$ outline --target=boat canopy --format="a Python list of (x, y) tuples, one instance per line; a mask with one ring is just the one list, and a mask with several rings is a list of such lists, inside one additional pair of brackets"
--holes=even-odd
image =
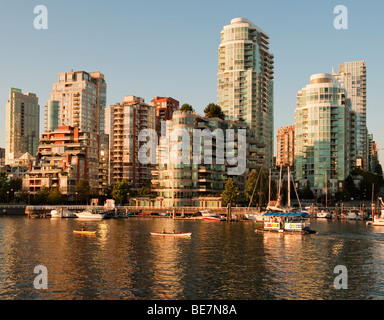
[(305, 217), (309, 216), (309, 214), (305, 212), (297, 213), (291, 212), (287, 213), (279, 212), (268, 212), (263, 215), (265, 216), (282, 217)]

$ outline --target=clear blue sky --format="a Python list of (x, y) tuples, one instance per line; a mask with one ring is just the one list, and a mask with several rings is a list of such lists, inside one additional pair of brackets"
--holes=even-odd
[[(43, 120), (44, 108), (58, 73), (73, 70), (102, 71), (107, 82), (107, 104), (122, 101), (124, 95), (142, 96), (148, 103), (154, 96), (170, 96), (184, 103), (190, 103), (200, 113), (208, 103), (217, 101), (217, 79), (218, 49), (222, 27), (236, 17), (248, 18), (270, 35), (270, 50), (275, 56), (275, 132), (279, 126), (293, 124), (297, 92), (308, 83), (311, 74), (331, 71), (333, 65), (338, 71), (338, 65), (346, 61), (365, 60), (367, 64), (368, 100), (368, 128), (373, 134), (380, 147), (384, 148), (383, 86), (384, 64), (383, 60), (384, 42), (384, 2), (380, 0), (357, 1), (343, 0), (334, 1), (238, 0), (234, 1), (222, 0), (189, 1), (181, 0), (126, 1), (72, 0), (0, 0), (0, 41), (1, 45), (0, 72), (0, 103), (1, 107), (0, 126), (0, 146), (5, 147), (5, 107), (10, 87), (15, 87), (38, 95)], [(348, 9), (349, 30), (337, 30), (333, 28), (334, 6), (344, 4)], [(48, 9), (48, 30), (37, 30), (32, 26), (36, 15), (32, 12), (36, 5), (45, 5)], [(42, 121), (40, 131), (45, 128)], [(381, 157), (384, 162), (384, 152)]]

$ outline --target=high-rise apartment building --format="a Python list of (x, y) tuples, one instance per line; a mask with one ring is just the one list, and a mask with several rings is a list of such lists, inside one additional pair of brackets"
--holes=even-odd
[(50, 95), (50, 99), (47, 103), (46, 110), (46, 131), (56, 130), (59, 126), (70, 126), (77, 127), (84, 131), (100, 134), (104, 134), (104, 118), (106, 103), (106, 90), (107, 86), (103, 75), (98, 71), (94, 72), (76, 71), (59, 73), (57, 83), (53, 84), (53, 90)]
[(368, 150), (369, 148), (368, 156), (369, 168), (369, 172), (374, 173), (376, 173), (377, 165), (379, 162), (378, 155), (378, 151), (377, 144), (374, 139), (373, 136), (373, 134), (369, 133), (368, 136)]
[(164, 121), (172, 119), (173, 112), (177, 110), (179, 107), (179, 101), (176, 100), (170, 97), (156, 97), (151, 101), (150, 105), (156, 107), (156, 131), (159, 137), (161, 133), (161, 122)]
[(276, 166), (286, 166), (293, 167), (295, 162), (295, 126), (290, 124), (289, 126), (285, 126), (278, 129), (276, 141)]
[[(264, 146), (257, 140), (255, 130), (246, 130), (246, 139), (245, 154), (246, 164), (245, 173), (238, 175), (228, 175), (228, 168), (238, 165), (227, 161), (229, 155), (239, 154), (239, 145), (237, 135), (239, 129), (247, 129), (248, 127), (245, 123), (204, 117), (192, 111), (175, 111), (171, 120), (166, 121), (166, 134), (160, 137), (158, 168), (153, 171), (152, 190), (158, 194), (154, 205), (167, 207), (180, 206), (198, 206), (203, 202), (216, 202), (213, 196), (220, 198), (229, 177), (233, 178), (241, 190), (244, 190), (246, 178), (250, 170), (258, 168), (263, 165), (264, 160), (262, 151)], [(223, 147), (223, 142), (217, 142), (217, 136), (212, 135), (212, 147), (208, 154), (212, 157), (211, 161), (206, 160), (204, 139), (197, 140), (201, 153), (200, 163), (194, 161), (197, 150), (189, 151), (195, 147), (195, 131), (202, 130), (212, 132), (218, 129), (225, 133), (227, 129), (233, 129), (235, 137), (234, 142), (226, 141), (223, 162), (217, 161), (219, 147)], [(180, 140), (188, 142), (191, 149), (188, 148), (188, 161), (182, 160), (183, 154), (180, 145)], [(178, 153), (177, 158), (172, 154), (176, 149)], [(184, 137), (184, 132), (188, 132), (188, 138)], [(233, 148), (229, 148), (232, 143)]]
[(297, 93), (297, 107), (295, 111), (295, 163), (296, 179), (300, 184), (300, 188), (305, 188), (308, 182), (312, 190), (319, 195), (324, 194), (328, 188), (334, 194), (342, 188), (342, 184), (349, 174), (354, 165), (356, 157), (355, 151), (355, 113), (351, 110), (350, 103), (345, 90), (331, 74), (316, 74), (311, 76), (310, 83)]
[(111, 105), (106, 108), (105, 127), (105, 131), (109, 136), (109, 144), (110, 184), (114, 184), (119, 182), (123, 179), (127, 180), (133, 189), (138, 189), (151, 181), (151, 165), (139, 163), (138, 152), (143, 142), (139, 142), (138, 136), (141, 130), (146, 129), (150, 129), (155, 130), (155, 126), (156, 108), (145, 103), (144, 99), (136, 96), (125, 96), (124, 100), (121, 104)]
[(5, 164), (13, 165), (15, 161), (27, 152), (31, 155), (34, 156), (37, 151), (39, 142), (39, 120), (40, 108), (38, 102), (38, 97), (32, 93), (25, 93), (24, 95), (20, 89), (11, 88), (9, 98), (6, 105), (6, 139)]
[(351, 108), (356, 114), (356, 154), (358, 162), (362, 164), (363, 169), (368, 170), (369, 168), (369, 147), (367, 144), (367, 136), (368, 132), (367, 127), (367, 82), (366, 65), (365, 61), (355, 61), (351, 62), (345, 62), (339, 66), (339, 73), (337, 74), (333, 73), (334, 77), (339, 81), (342, 87), (346, 89), (347, 96), (351, 101)]
[(217, 104), (222, 108), (227, 120), (238, 120), (243, 119), (251, 129), (257, 129), (257, 135), (259, 140), (266, 145), (265, 152), (265, 167), (272, 167), (274, 141), (273, 123), (274, 97), (274, 57), (269, 51), (269, 36), (262, 30), (245, 18), (236, 18), (231, 20), (231, 24), (225, 26), (221, 32), (221, 42), (219, 46), (218, 55), (219, 59), (218, 66), (218, 97)]

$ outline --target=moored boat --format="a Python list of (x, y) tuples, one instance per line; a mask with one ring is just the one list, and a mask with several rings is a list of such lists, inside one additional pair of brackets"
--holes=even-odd
[(381, 197), (378, 198), (378, 199), (380, 202), (381, 210), (380, 215), (374, 214), (373, 212), (372, 217), (372, 223), (370, 223), (374, 226), (384, 226), (384, 205), (383, 201)]
[(76, 213), (76, 215), (79, 219), (86, 220), (101, 220), (105, 218), (105, 213), (98, 213), (93, 211), (95, 210), (89, 210), (87, 209), (81, 212)]
[(351, 220), (361, 220), (362, 218), (362, 216), (358, 209), (353, 209), (349, 211), (346, 216), (346, 219)]
[(248, 213), (244, 214), (244, 217), (248, 220), (257, 221), (261, 222), (266, 220), (265, 219), (262, 214), (253, 214)]
[(316, 217), (319, 218), (324, 218), (328, 219), (332, 218), (332, 214), (329, 212), (325, 210), (320, 210), (322, 211), (318, 211), (316, 214)]
[(66, 208), (60, 208), (62, 209), (57, 209), (51, 210), (50, 214), (51, 218), (75, 218), (77, 217), (75, 213), (71, 211), (70, 211)]
[(225, 217), (220, 215), (216, 213), (214, 213), (209, 210), (204, 210), (200, 211), (201, 215), (202, 215), (204, 220), (209, 221), (225, 221), (226, 219)]

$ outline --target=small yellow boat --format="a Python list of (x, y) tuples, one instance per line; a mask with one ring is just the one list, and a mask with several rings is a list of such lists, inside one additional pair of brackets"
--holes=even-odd
[(94, 235), (96, 234), (96, 231), (79, 231), (73, 230), (73, 233), (78, 234)]

